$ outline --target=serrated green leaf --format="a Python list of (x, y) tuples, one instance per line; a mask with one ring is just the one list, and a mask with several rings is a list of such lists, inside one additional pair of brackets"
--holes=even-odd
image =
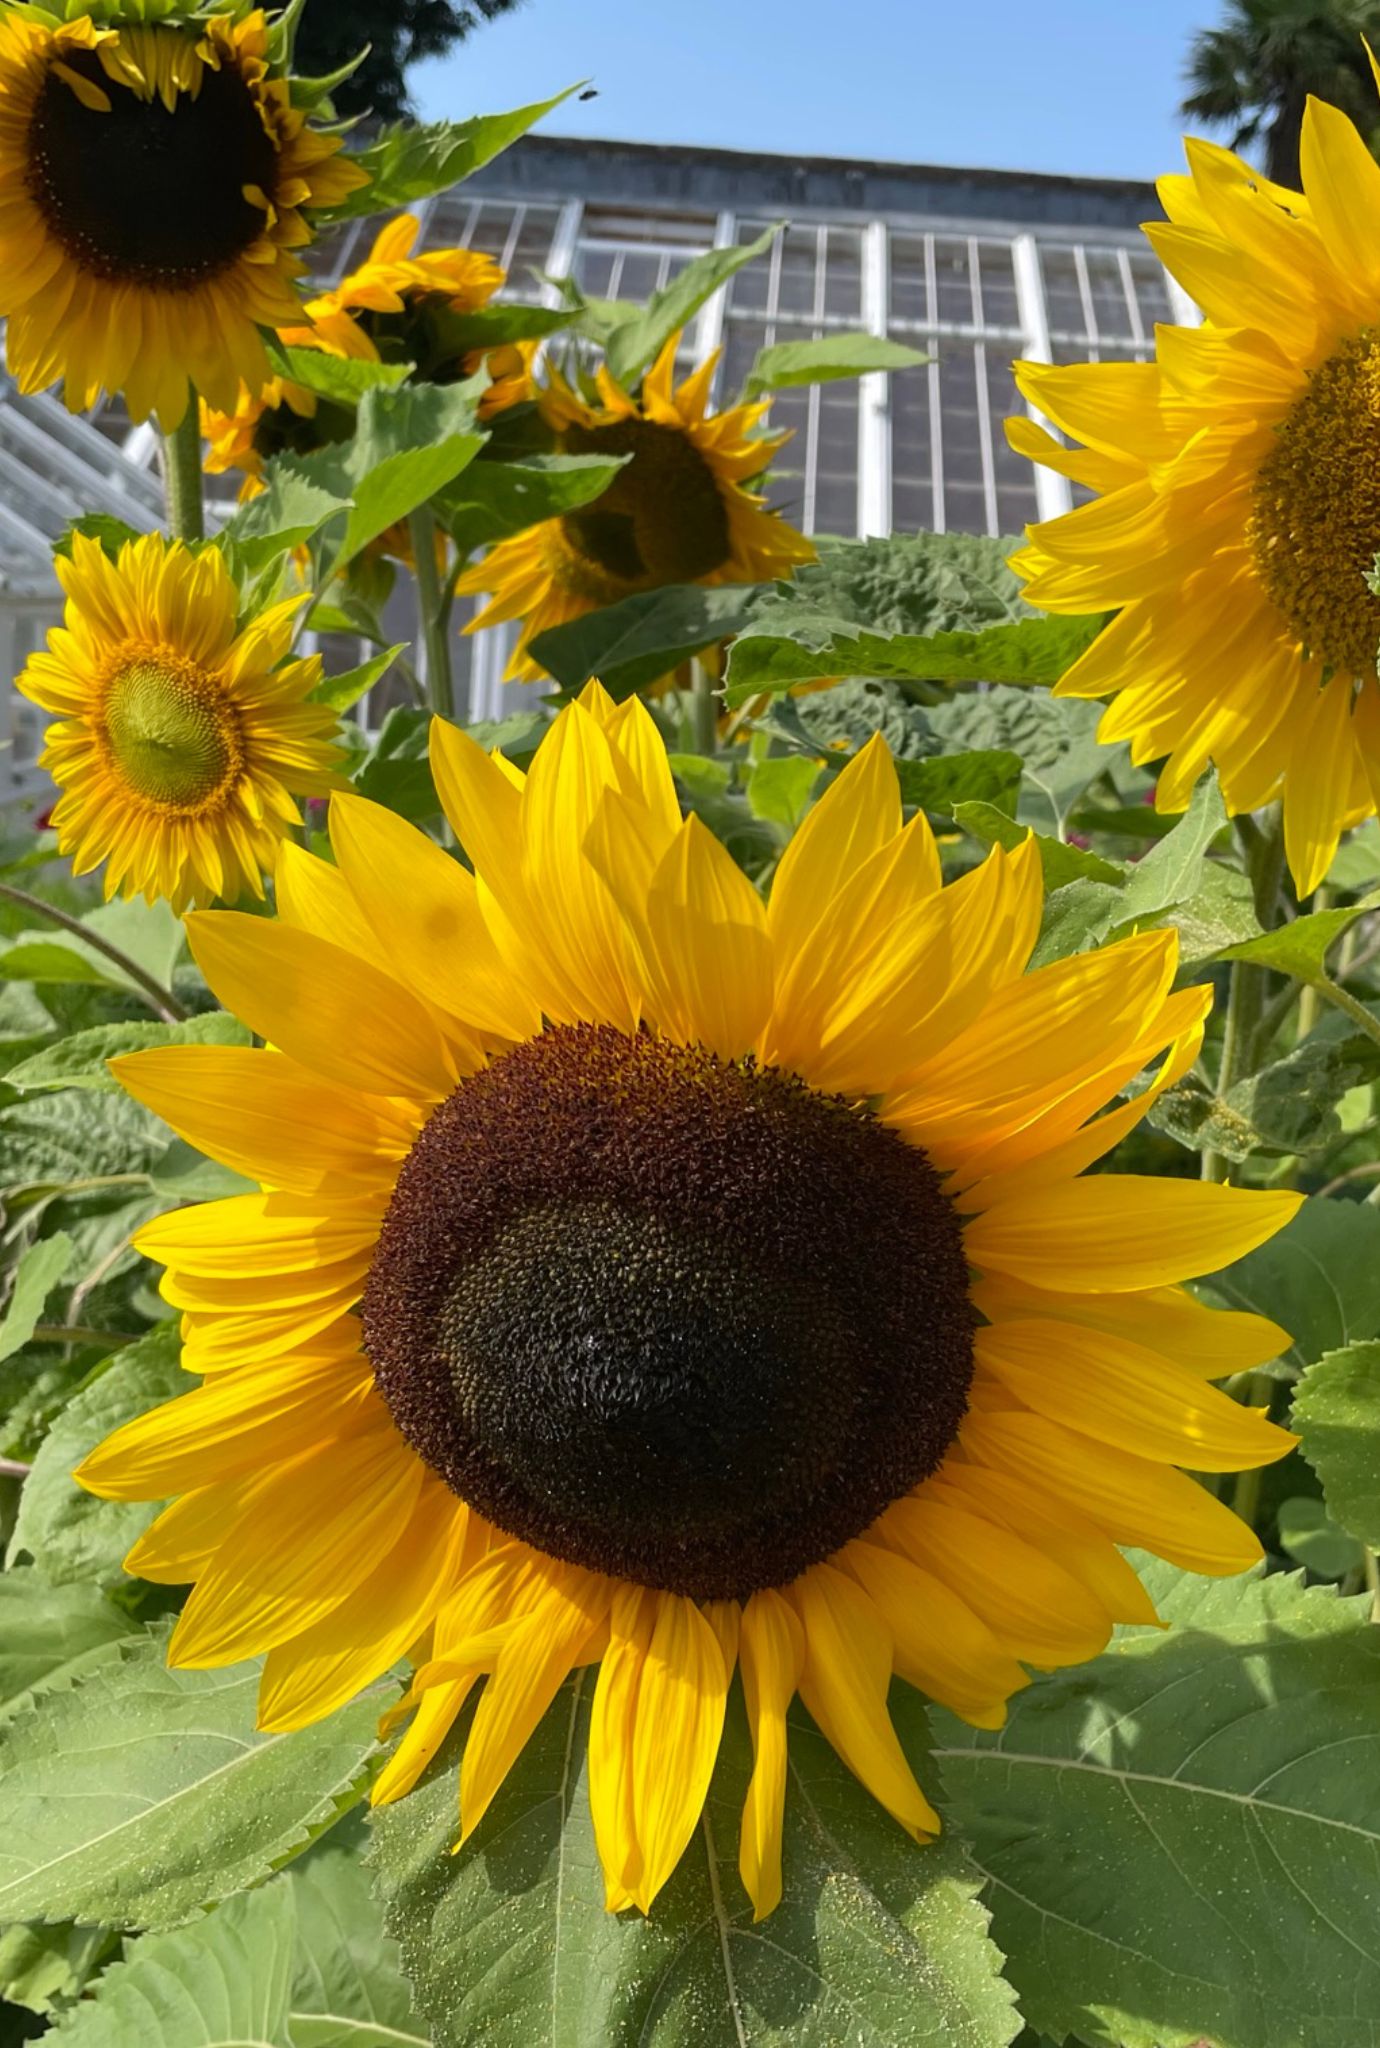
[[(286, 1886), (276, 1882), (249, 1896), (229, 1900), (215, 1912), (174, 1933), (148, 1934), (127, 1944), (123, 1959), (105, 1971), (89, 1997), (67, 2015), (53, 2038), (65, 2048), (296, 2048), (289, 2024), (288, 1998), (294, 1957), (295, 1920), (292, 1895)], [(365, 2040), (354, 2048), (384, 2048), (384, 2042)]]
[(127, 1552), (160, 1510), (158, 1504), (102, 1501), (81, 1489), (70, 1475), (77, 1464), (114, 1429), (196, 1384), (180, 1367), (180, 1343), (176, 1323), (169, 1322), (104, 1362), (99, 1372), (64, 1408), (36, 1455), (22, 1492), (8, 1555), (10, 1566), (27, 1555), (53, 1584), (87, 1583), (114, 1590), (127, 1584), (122, 1562)]
[(671, 337), (685, 326), (699, 308), (742, 267), (767, 253), (782, 227), (778, 222), (750, 244), (710, 250), (688, 263), (665, 287), (655, 292), (633, 317), (610, 328), (605, 341), (606, 362), (613, 378), (627, 389), (653, 363)]
[(1185, 2048), (1206, 2038), (1217, 2048), (1373, 2048), (1380, 2037), (1380, 1960), (1367, 1936), (1380, 1905), (1380, 1722), (1372, 1710), (1380, 1675), (1380, 1631), (1367, 1624), (1368, 1605), (1279, 1579), (1190, 1584), (1177, 1603), (1173, 1632), (1129, 1631), (1110, 1653), (1080, 1669), (1040, 1678), (1013, 1700), (1006, 1729), (990, 1737), (938, 1715), (936, 1749), (951, 1815), (990, 1878), (995, 1935), (1031, 2026), (1114, 2048)]
[(1380, 1343), (1369, 1340), (1326, 1355), (1310, 1366), (1295, 1392), (1293, 1422), (1301, 1437), (1303, 1454), (1320, 1478), (1329, 1515), (1344, 1531), (1373, 1550), (1380, 1549)]
[(248, 1045), (251, 1034), (227, 1013), (217, 1011), (176, 1024), (116, 1024), (79, 1032), (10, 1069), (4, 1078), (20, 1092), (47, 1092), (76, 1089), (115, 1094), (121, 1092), (108, 1067), (108, 1060), (126, 1053), (180, 1044)]
[(1160, 1097), (1148, 1115), (1154, 1125), (1190, 1148), (1214, 1150), (1237, 1162), (1257, 1154), (1305, 1156), (1328, 1147), (1342, 1132), (1337, 1106), (1352, 1089), (1380, 1075), (1380, 1049), (1371, 1039), (1355, 1033), (1340, 1039), (1312, 1037), (1285, 1056), (1231, 1087), (1223, 1099), (1192, 1074)]
[[(650, 1918), (607, 1915), (584, 1783), (592, 1677), (585, 1673), (565, 1687), (466, 1850), (450, 1855), (456, 1829), (453, 1759), (446, 1758), (407, 1802), (375, 1814), (373, 1859), (387, 1918), (437, 2048), (483, 2040), (494, 2048), (527, 2048), (538, 2039), (569, 2048), (830, 2048), (843, 2042), (888, 2048), (1004, 2048), (1019, 2028), (962, 1852), (951, 1839), (921, 1850), (876, 1807), (801, 1711), (792, 1716), (784, 1853), (785, 1899), (770, 1919), (756, 1927), (736, 1872), (738, 1828), (750, 1759), (744, 1714), (735, 1695), (705, 1819)], [(913, 1758), (924, 1748), (924, 1718), (915, 1696), (897, 1687), (892, 1705)]]
[(745, 791), (752, 814), (767, 823), (777, 825), (787, 836), (796, 829), (804, 816), (823, 770), (820, 764), (798, 755), (768, 758), (756, 764), (746, 776)]
[(414, 2010), (411, 1990), (399, 1967), (397, 1946), (385, 1932), (382, 1909), (373, 1896), (369, 1875), (357, 1848), (331, 1848), (330, 1839), (287, 1873), (297, 1914), (296, 1959), (290, 1995), (290, 2029), (293, 2048), (399, 2048), (429, 2048), (430, 2036)]
[(332, 213), (332, 218), (345, 219), (398, 209), (458, 184), (508, 148), (580, 87), (576, 84), (552, 98), (499, 115), (475, 117), (467, 121), (419, 126), (408, 121), (388, 130), (354, 159), (370, 178), (369, 185), (350, 194)]
[[(1091, 851), (1039, 833), (1034, 835), (1039, 852), (1046, 889), (1052, 891), (1080, 878), (1098, 882), (1120, 891), (1126, 874), (1121, 866), (1104, 859)], [(963, 801), (954, 806), (953, 815), (956, 823), (988, 847), (999, 845), (1013, 851), (1030, 836), (1030, 828), (1017, 824), (1015, 819), (989, 802)], [(926, 770), (974, 759), (971, 755), (946, 756), (939, 763), (927, 762), (915, 765)], [(1016, 759), (1019, 772), (1019, 756), (997, 756), (1002, 759)]]
[(1088, 787), (1125, 758), (1125, 750), (1104, 747), (1096, 738), (1102, 707), (1079, 700), (1058, 699), (1040, 691), (997, 685), (985, 692), (958, 696), (928, 709), (930, 727), (950, 751), (999, 748), (1021, 755), (1024, 777), (1018, 820), (1056, 838), (1065, 837), (1069, 813)]
[(242, 505), (228, 521), (223, 534), (231, 558), (247, 578), (259, 575), (317, 535), (328, 523), (349, 513), (353, 502), (349, 488), (333, 489), (306, 476), (286, 457), (277, 457), (266, 466), (263, 491)]
[(30, 1568), (0, 1573), (0, 1717), (7, 1715), (34, 1690), (70, 1682), (97, 1659), (112, 1654), (114, 1645), (129, 1638), (136, 1628), (128, 1616), (111, 1605), (96, 1587), (81, 1584), (55, 1586)]
[(1223, 950), (1221, 959), (1249, 961), (1315, 986), (1327, 981), (1325, 962), (1328, 951), (1355, 920), (1380, 908), (1380, 891), (1376, 891), (1351, 906), (1311, 913), (1245, 942)]
[(73, 540), (78, 535), (98, 541), (108, 559), (117, 560), (121, 548), (144, 537), (143, 531), (109, 514), (94, 513), (84, 515), (70, 522), (52, 546), (55, 559), (71, 559), (73, 552)]
[(367, 392), (376, 389), (395, 389), (406, 381), (412, 366), (405, 363), (386, 363), (363, 358), (345, 358), (327, 354), (322, 350), (287, 346), (270, 335), (266, 345), (276, 373), (314, 393), (344, 407), (358, 406)]
[(593, 455), (535, 454), (522, 462), (481, 461), (470, 464), (454, 485), (439, 495), (437, 513), (463, 557), (544, 521), (575, 510), (601, 496), (630, 457), (612, 461)]
[(366, 662), (339, 674), (327, 676), (313, 693), (312, 701), (327, 705), (342, 714), (353, 708), (388, 672), (401, 654), (405, 653), (408, 643), (403, 642), (386, 649)]
[[(912, 761), (901, 760), (896, 763), (903, 801), (937, 814), (951, 816), (962, 825), (965, 821), (959, 813), (981, 813), (985, 821), (1001, 818), (1009, 826), (1021, 783), (1022, 765), (1019, 756), (1004, 749), (981, 749)], [(1026, 836), (1024, 828), (1014, 828), (1017, 842)]]
[(1294, 1342), (1283, 1356), (1298, 1370), (1327, 1354), (1380, 1334), (1380, 1211), (1360, 1203), (1314, 1197), (1269, 1242), (1201, 1284), (1197, 1290), (1220, 1305), (1266, 1315), (1292, 1334)]
[(77, 1685), (10, 1723), (0, 1764), (0, 1919), (72, 1919), (115, 1927), (168, 1928), (188, 1920), (203, 1906), (263, 1881), (363, 1791), (381, 1701), (378, 1694), (363, 1697), (319, 1724), (290, 1734), (267, 1734), (255, 1727), (259, 1665), (212, 1671), (169, 1670), (165, 1629), (126, 1649), (119, 1664), (99, 1667)]
[(0, 1931), (0, 2044), (29, 2038), (4, 2031), (5, 2003), (26, 2007), (31, 2012), (48, 2014), (66, 2007), (78, 1996), (113, 1942), (104, 1929), (20, 1924)]
[(1142, 859), (1130, 866), (1123, 898), (1124, 917), (1141, 919), (1161, 916), (1167, 911), (1192, 901), (1200, 886), (1205, 857), (1214, 840), (1227, 824), (1226, 813), (1214, 771), (1198, 783), (1184, 817)]
[(167, 1146), (167, 1127), (128, 1097), (73, 1090), (30, 1097), (0, 1111), (0, 1193), (13, 1197), (17, 1191), (85, 1185), (126, 1175), (142, 1177)]
[(1221, 956), (1227, 948), (1255, 935), (1260, 930), (1251, 881), (1243, 871), (1208, 860), (1204, 865), (1198, 887), (1193, 897), (1166, 916), (1164, 922), (1180, 933), (1180, 970), (1189, 971)]
[(929, 354), (867, 332), (831, 334), (818, 339), (783, 343), (761, 348), (744, 384), (744, 398), (755, 398), (764, 392), (862, 376), (874, 372), (890, 372), (923, 365), (931, 361)]
[(1364, 1548), (1329, 1515), (1323, 1500), (1307, 1495), (1291, 1497), (1281, 1502), (1277, 1510), (1277, 1526), (1280, 1545), (1292, 1559), (1320, 1577), (1339, 1581), (1364, 1563)]
[(279, 458), (284, 471), (305, 479), (323, 493), (350, 504), (344, 536), (331, 564), (337, 574), (376, 539), (454, 482), (484, 444), (486, 435), (475, 427), (478, 400), (488, 379), (483, 375), (451, 386), (407, 385), (392, 391), (376, 389), (367, 392), (359, 405), (357, 431), (350, 441), (333, 444), (309, 456)]
[(733, 585), (710, 587), (672, 586), (641, 593), (535, 636), (528, 651), (567, 691), (577, 690), (592, 676), (601, 680), (612, 696), (620, 700), (664, 676), (680, 662), (735, 633), (752, 617), (762, 586)]
[(27, 1247), (19, 1259), (12, 1288), (0, 1322), (0, 1361), (10, 1357), (30, 1342), (49, 1295), (65, 1276), (71, 1263), (73, 1246), (70, 1236), (60, 1233)]
[(771, 636), (772, 615), (768, 612), (734, 645), (729, 662), (727, 700), (732, 708), (763, 692), (785, 692), (804, 682), (843, 676), (936, 683), (983, 681), (1026, 686), (1055, 683), (1090, 645), (1102, 620), (1059, 616), (1025, 619), (972, 632), (937, 631), (931, 634), (889, 637), (822, 622), (808, 645), (794, 638)]

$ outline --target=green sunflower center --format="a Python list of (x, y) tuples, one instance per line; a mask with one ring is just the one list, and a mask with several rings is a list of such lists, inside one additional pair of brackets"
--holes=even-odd
[(1343, 674), (1373, 676), (1380, 639), (1380, 601), (1364, 582), (1380, 548), (1380, 334), (1371, 332), (1346, 343), (1313, 373), (1304, 393), (1282, 423), (1273, 449), (1260, 468), (1256, 483), (1251, 539), (1256, 565), (1271, 598), (1309, 653)]
[(209, 679), (191, 664), (156, 657), (136, 659), (118, 671), (108, 689), (105, 706), (105, 737), (121, 776), (134, 792), (154, 804), (184, 811), (204, 807), (218, 792), (237, 765), (239, 746), (233, 715), (220, 700)]
[(64, 61), (109, 100), (109, 111), (86, 105), (63, 76), (50, 71), (38, 93), (28, 132), (27, 188), (52, 233), (82, 270), (103, 281), (174, 292), (199, 286), (234, 264), (265, 230), (266, 215), (244, 195), (247, 186), (271, 196), (276, 188), (277, 153), (248, 84), (233, 67), (203, 68), (198, 92), (179, 94), (172, 109), (109, 80), (94, 52), (74, 52)]
[(568, 453), (631, 457), (608, 490), (590, 506), (563, 518), (560, 525), (574, 559), (588, 565), (593, 574), (629, 586), (646, 588), (694, 582), (724, 567), (731, 559), (732, 545), (725, 502), (717, 478), (703, 455), (683, 431), (653, 422), (632, 419), (605, 426), (565, 428), (560, 440)]
[(364, 1293), (365, 1343), (382, 1392), (403, 1435), (453, 1490), (506, 1532), (566, 1561), (698, 1598), (737, 1597), (790, 1580), (852, 1539), (942, 1462), (967, 1407), (974, 1325), (960, 1223), (925, 1155), (856, 1106), (814, 1094), (793, 1076), (604, 1027), (553, 1028), (464, 1082), (433, 1115), (404, 1165)]

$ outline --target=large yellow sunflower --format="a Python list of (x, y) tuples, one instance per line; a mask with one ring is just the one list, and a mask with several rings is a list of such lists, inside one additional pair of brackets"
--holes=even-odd
[(1017, 365), (1017, 383), (1033, 405), (1084, 446), (1070, 452), (1028, 419), (1009, 423), (1014, 446), (1100, 494), (1065, 517), (1033, 527), (1018, 563), (1030, 602), (1059, 613), (1120, 608), (1120, 615), (1059, 685), (1059, 695), (1116, 696), (1100, 728), (1106, 741), (1130, 739), (1137, 761), (1169, 757), (1157, 785), (1161, 809), (1181, 810), (1207, 762), (1216, 762), (1230, 811), (1247, 812), (1283, 794), (1287, 856), (1300, 893), (1311, 893), (1328, 869), (1341, 832), (1380, 803), (1380, 600), (1365, 581), (1380, 548), (1380, 170), (1348, 117), (1310, 98), (1302, 132), (1303, 196), (1271, 184), (1230, 151), (1197, 140), (1186, 143), (1190, 175), (1165, 178), (1158, 187), (1170, 222), (1145, 229), (1160, 258), (1208, 314), (1203, 328), (1158, 327), (1154, 364)]
[[(401, 214), (382, 229), (365, 263), (333, 290), (311, 301), (306, 308), (307, 323), (282, 330), (283, 343), (353, 360), (412, 362), (429, 382), (449, 382), (471, 375), (485, 362), (492, 380), (479, 403), (479, 416), (485, 420), (535, 395), (530, 372), (539, 343), (524, 341), (447, 356), (437, 315), (461, 316), (484, 308), (506, 281), (506, 274), (489, 256), (455, 246), (411, 255), (421, 224), (411, 214)], [(202, 405), (202, 427), (211, 445), (205, 467), (212, 475), (237, 470), (245, 477), (244, 497), (255, 494), (266, 462), (282, 451), (308, 452), (353, 431), (353, 414), (324, 402), (302, 385), (277, 377), (257, 393), (243, 387), (232, 412)], [(401, 545), (406, 530), (393, 536)]]
[(240, 384), (259, 392), (271, 374), (259, 330), (301, 320), (297, 251), (311, 240), (308, 211), (335, 203), (366, 180), (340, 153), (340, 137), (313, 132), (290, 102), (288, 81), (270, 73), (264, 12), (185, 23), (96, 25), (87, 14), (60, 25), (40, 9), (20, 3), (0, 14), (0, 316), (8, 316), (8, 362), (22, 389), (33, 392), (62, 379), (68, 406), (84, 410), (103, 388), (124, 393), (133, 419), (156, 413), (168, 431), (183, 419), (193, 384), (217, 405), (233, 409)]
[(811, 543), (771, 510), (750, 486), (789, 436), (753, 436), (769, 402), (742, 405), (712, 416), (707, 410), (718, 354), (673, 389), (679, 334), (668, 341), (635, 397), (620, 387), (602, 365), (596, 378), (601, 405), (589, 404), (555, 371), (538, 394), (538, 403), (566, 453), (631, 456), (607, 492), (579, 511), (547, 521), (496, 545), (456, 583), (459, 593), (492, 593), (492, 600), (465, 630), (520, 619), (524, 625), (506, 674), (522, 681), (541, 680), (545, 673), (526, 650), (538, 634), (636, 593), (669, 584), (751, 583), (783, 577), (816, 554)]
[(1115, 1620), (1154, 1616), (1117, 1544), (1141, 1544), (1195, 1571), (1235, 1574), (1259, 1556), (1253, 1533), (1176, 1465), (1228, 1471), (1278, 1457), (1293, 1440), (1207, 1382), (1278, 1354), (1284, 1333), (1256, 1316), (1205, 1310), (1179, 1284), (1255, 1247), (1296, 1211), (1297, 1195), (1082, 1172), (1135, 1125), (1149, 1096), (1088, 1120), (1163, 1052), (1153, 1094), (1195, 1057), (1209, 992), (1173, 989), (1176, 938), (1157, 931), (1026, 974), (1043, 892), (1033, 844), (945, 887), (925, 817), (903, 824), (896, 768), (879, 738), (845, 769), (789, 847), (767, 907), (718, 842), (680, 809), (649, 713), (591, 687), (559, 716), (526, 777), (443, 723), (433, 728), (433, 770), (475, 875), (394, 815), (350, 794), (332, 801), (333, 865), (284, 848), (277, 921), (213, 911), (190, 919), (193, 952), (217, 995), (274, 1049), (170, 1048), (114, 1062), (122, 1084), (200, 1149), (262, 1182), (263, 1192), (168, 1215), (142, 1232), (204, 1386), (109, 1438), (80, 1468), (84, 1485), (111, 1498), (174, 1500), (129, 1555), (130, 1572), (194, 1587), (170, 1647), (175, 1662), (205, 1668), (264, 1651), (261, 1724), (291, 1729), (329, 1712), (410, 1653), (409, 1726), (375, 1788), (385, 1802), (414, 1785), (482, 1677), (459, 1784), (467, 1836), (570, 1671), (595, 1665), (589, 1792), (610, 1907), (650, 1907), (699, 1821), (735, 1667), (741, 1670), (756, 1759), (743, 1819), (741, 1874), (760, 1918), (779, 1900), (787, 1708), (796, 1692), (849, 1766), (917, 1840), (940, 1825), (908, 1769), (886, 1711), (893, 1672), (988, 1728), (1027, 1675), (1099, 1652)]
[(302, 822), (292, 795), (325, 795), (336, 783), (335, 713), (308, 700), (321, 678), (321, 659), (288, 660), (301, 600), (289, 599), (238, 627), (238, 592), (217, 548), (196, 554), (155, 534), (125, 545), (113, 563), (94, 540), (77, 534), (70, 559), (55, 564), (67, 598), (64, 626), (48, 634), (48, 652), (32, 655), (16, 686), (35, 703), (56, 714), (41, 762), (63, 792), (52, 813), (61, 849), (81, 875), (106, 862), (105, 893), (168, 898), (175, 906), (264, 893), (261, 871), (271, 868), (284, 832)]

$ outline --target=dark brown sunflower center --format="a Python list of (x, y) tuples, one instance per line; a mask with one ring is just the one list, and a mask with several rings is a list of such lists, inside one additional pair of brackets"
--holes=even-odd
[(1305, 391), (1281, 424), (1276, 443), (1257, 475), (1251, 532), (1255, 562), (1270, 596), (1308, 652), (1336, 670), (1356, 676), (1373, 676), (1380, 642), (1380, 602), (1364, 581), (1380, 548), (1380, 334), (1370, 332), (1347, 343), (1313, 372)]
[(725, 566), (733, 553), (728, 518), (719, 483), (703, 455), (682, 431), (653, 422), (630, 420), (595, 427), (570, 426), (561, 433), (562, 446), (569, 453), (632, 456), (609, 489), (589, 507), (562, 519), (562, 529), (572, 553), (602, 573), (628, 585), (647, 587), (694, 582)]
[(795, 1078), (602, 1026), (553, 1028), (463, 1083), (430, 1119), (403, 1168), (365, 1291), (364, 1340), (382, 1392), (403, 1435), (453, 1490), (506, 1532), (566, 1561), (699, 1598), (737, 1597), (790, 1580), (849, 1541), (942, 1462), (967, 1407), (974, 1325), (959, 1221), (925, 1156), (863, 1110), (813, 1093)]
[(76, 52), (65, 63), (109, 100), (109, 111), (86, 105), (66, 79), (50, 71), (38, 94), (29, 129), (27, 187), (54, 236), (83, 271), (106, 282), (173, 291), (194, 288), (231, 266), (265, 230), (267, 215), (244, 194), (249, 186), (271, 198), (276, 186), (276, 151), (248, 85), (233, 67), (203, 68), (198, 93), (179, 93), (172, 108), (109, 80), (94, 52)]
[(113, 677), (104, 702), (104, 729), (109, 750), (127, 786), (149, 802), (183, 811), (197, 811), (215, 796), (238, 764), (238, 733), (233, 715), (221, 701), (210, 681), (194, 665), (171, 658), (145, 657), (132, 660)]

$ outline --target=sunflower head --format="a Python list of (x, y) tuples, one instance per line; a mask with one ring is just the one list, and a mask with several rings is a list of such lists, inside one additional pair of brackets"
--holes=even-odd
[[(841, 772), (785, 853), (767, 904), (697, 818), (682, 819), (665, 751), (645, 706), (590, 688), (555, 721), (526, 776), (438, 722), (431, 765), (470, 870), (398, 817), (349, 793), (331, 800), (332, 864), (284, 849), (274, 919), (210, 912), (191, 919), (192, 949), (213, 990), (272, 1050), (184, 1046), (115, 1062), (123, 1084), (190, 1140), (264, 1190), (163, 1218), (141, 1233), (206, 1386), (125, 1428), (82, 1466), (83, 1483), (114, 1498), (176, 1499), (131, 1554), (129, 1569), (193, 1587), (171, 1646), (174, 1660), (205, 1667), (266, 1651), (260, 1723), (285, 1729), (324, 1715), (414, 1649), (421, 1660), (393, 1725), (410, 1719), (374, 1797), (407, 1793), (482, 1680), (461, 1768), (461, 1828), (468, 1837), (570, 1671), (594, 1666), (588, 1791), (610, 1909), (651, 1906), (699, 1822), (737, 1669), (755, 1747), (739, 1866), (758, 1918), (779, 1900), (788, 1707), (799, 1692), (820, 1730), (901, 1826), (923, 1842), (939, 1828), (892, 1730), (886, 1699), (896, 1674), (986, 1728), (1028, 1676), (1099, 1652), (1115, 1622), (1155, 1619), (1119, 1544), (1140, 1544), (1193, 1569), (1231, 1574), (1259, 1556), (1251, 1531), (1176, 1465), (1231, 1471), (1281, 1455), (1293, 1440), (1208, 1382), (1278, 1354), (1285, 1334), (1260, 1318), (1203, 1309), (1179, 1284), (1257, 1245), (1295, 1211), (1299, 1197), (1108, 1173), (1082, 1178), (1197, 1057), (1210, 991), (1175, 988), (1176, 938), (1158, 931), (1028, 972), (1044, 891), (1033, 842), (945, 887), (925, 817), (903, 820), (897, 771), (879, 738)], [(1149, 1090), (1098, 1114), (1155, 1062)]]
[(97, 542), (79, 534), (57, 569), (67, 597), (65, 625), (49, 634), (48, 651), (32, 656), (17, 685), (28, 698), (55, 715), (42, 761), (62, 791), (51, 819), (79, 875), (106, 862), (106, 893), (168, 898), (179, 911), (189, 903), (263, 893), (262, 872), (272, 867), (283, 833), (301, 821), (293, 796), (325, 794), (335, 783), (334, 713), (309, 701), (321, 675), (319, 659), (288, 661), (299, 604), (292, 599), (239, 626), (237, 589), (215, 547), (194, 553), (155, 534), (125, 545), (113, 563)]
[(671, 584), (773, 581), (815, 556), (811, 543), (770, 510), (754, 486), (788, 436), (757, 433), (768, 403), (744, 404), (714, 415), (708, 408), (718, 354), (675, 387), (674, 367), (681, 336), (670, 338), (635, 396), (622, 388), (602, 365), (588, 395), (553, 370), (536, 395), (561, 450), (623, 459), (623, 466), (609, 488), (591, 504), (500, 543), (460, 579), (457, 589), (493, 597), (467, 630), (516, 618), (525, 622), (508, 674), (522, 680), (537, 680), (544, 673), (526, 651), (532, 639), (549, 628), (637, 593)]
[(1061, 694), (1113, 698), (1100, 732), (1107, 741), (1130, 740), (1137, 762), (1160, 762), (1156, 799), (1164, 810), (1182, 809), (1209, 760), (1216, 764), (1229, 811), (1242, 814), (1282, 796), (1287, 855), (1299, 892), (1309, 894), (1327, 873), (1341, 833), (1380, 806), (1380, 599), (1370, 584), (1380, 541), (1380, 494), (1375, 453), (1380, 424), (1380, 169), (1351, 120), (1334, 107), (1310, 98), (1301, 137), (1303, 193), (1275, 186), (1230, 151), (1197, 140), (1186, 143), (1189, 174), (1160, 181), (1167, 222), (1145, 230), (1161, 259), (1207, 316), (1199, 328), (1159, 326), (1153, 363), (1016, 367), (1022, 395), (1076, 445), (1067, 446), (1029, 418), (1008, 423), (1012, 445), (1094, 493), (1093, 502), (1032, 529), (1019, 565), (1030, 602), (1056, 612), (1119, 611), (1118, 618), (1058, 685)]
[(193, 385), (220, 407), (233, 410), (240, 385), (261, 393), (271, 374), (259, 330), (301, 319), (295, 284), (313, 210), (336, 204), (365, 179), (340, 153), (340, 137), (314, 132), (291, 102), (290, 82), (270, 68), (270, 33), (263, 11), (146, 23), (125, 21), (114, 8), (98, 23), (86, 12), (60, 25), (39, 9), (20, 3), (0, 15), (0, 188), (8, 195), (0, 227), (0, 316), (6, 316), (9, 366), (25, 391), (63, 380), (68, 405), (82, 410), (104, 389), (123, 392), (135, 420), (156, 411), (167, 430), (181, 422)]

